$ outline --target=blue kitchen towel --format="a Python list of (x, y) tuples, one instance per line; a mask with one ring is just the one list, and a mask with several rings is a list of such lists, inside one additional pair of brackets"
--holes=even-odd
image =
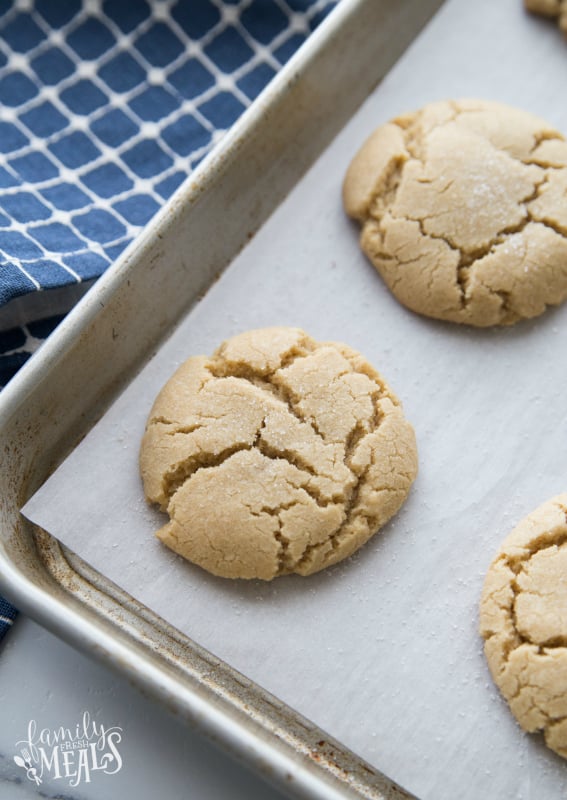
[[(164, 203), (339, 0), (109, 0), (0, 0), (0, 305), (33, 292), (69, 286), (99, 277)], [(45, 291), (38, 321), (0, 333), (0, 388), (13, 376), (61, 319), (50, 312), (49, 292)], [(0, 640), (12, 624), (17, 611), (0, 597)]]
[(127, 0), (34, 0), (0, 0), (0, 304), (29, 292), (63, 286), (98, 277), (151, 218), (333, 6), (329, 0)]
[(0, 640), (2, 639), (6, 632), (10, 629), (17, 614), (16, 609), (8, 603), (0, 596)]
[[(31, 322), (24, 326), (0, 332), (0, 389), (4, 387), (31, 355), (49, 335), (64, 317), (60, 315), (52, 315), (46, 318)], [(49, 293), (45, 294), (45, 313), (49, 313)]]

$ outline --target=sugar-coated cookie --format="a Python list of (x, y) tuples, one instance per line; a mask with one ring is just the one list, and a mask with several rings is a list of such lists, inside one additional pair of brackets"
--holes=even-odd
[(403, 503), (418, 470), (414, 430), (405, 419), (399, 402), (382, 378), (359, 353), (340, 343), (317, 343), (298, 328), (276, 327), (245, 332), (224, 342), (210, 358), (196, 355), (181, 365), (159, 394), (150, 413), (140, 452), (140, 465), (146, 498), (168, 513), (170, 520), (156, 535), (171, 549), (214, 574), (225, 577), (270, 579), (286, 573), (310, 574), (350, 556), (393, 516)]
[(525, 518), (504, 541), (487, 574), (482, 595), (480, 614), (480, 629), (485, 642), (484, 648), (492, 676), (522, 728), (528, 732), (543, 731), (547, 745), (560, 755), (567, 758), (567, 494), (561, 494), (546, 502)]
[(567, 0), (524, 0), (526, 8), (530, 11), (550, 17), (557, 18), (558, 23), (563, 32), (567, 34)]
[(479, 326), (505, 325), (542, 314), (547, 305), (556, 305), (567, 299), (567, 144), (562, 135), (538, 117), (521, 110), (488, 101), (464, 100), (433, 103), (379, 127), (367, 140), (351, 163), (342, 186), (345, 211), (362, 224), (361, 246), (398, 300), (409, 308), (430, 317)]

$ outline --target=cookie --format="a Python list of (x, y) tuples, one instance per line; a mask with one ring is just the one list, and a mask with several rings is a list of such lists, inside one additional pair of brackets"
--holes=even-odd
[(480, 614), (480, 630), (485, 642), (484, 649), (492, 676), (522, 728), (529, 732), (543, 731), (547, 746), (567, 759), (567, 494), (561, 494), (546, 502), (525, 518), (504, 541), (487, 574), (482, 595)]
[(364, 144), (349, 166), (342, 189), (345, 211), (362, 225), (361, 246), (397, 299), (411, 310), (430, 317), (478, 326), (507, 325), (542, 314), (547, 305), (556, 305), (567, 299), (567, 144), (562, 135), (542, 120), (526, 112), (492, 102), (465, 100), (433, 103), (379, 127)]
[(340, 343), (317, 343), (298, 328), (276, 327), (245, 332), (224, 342), (211, 357), (195, 356), (183, 363), (158, 395), (150, 414), (140, 450), (140, 466), (146, 499), (169, 514), (170, 520), (157, 534), (160, 540), (178, 554), (220, 577), (270, 579), (287, 573), (312, 574), (351, 555), (398, 511), (418, 471), (414, 430), (405, 419), (399, 402), (382, 378), (359, 353)]
[(530, 11), (557, 19), (560, 28), (567, 34), (567, 0), (525, 0), (525, 7)]

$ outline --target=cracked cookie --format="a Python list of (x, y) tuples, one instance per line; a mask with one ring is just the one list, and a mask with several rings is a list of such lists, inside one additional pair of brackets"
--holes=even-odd
[(556, 305), (567, 299), (567, 141), (544, 121), (526, 112), (488, 101), (463, 100), (433, 103), (379, 127), (364, 144), (349, 166), (343, 185), (345, 211), (362, 225), (361, 246), (397, 299), (412, 310), (430, 317), (478, 326), (507, 325), (542, 314), (547, 305)]
[(480, 612), (480, 632), (485, 641), (484, 649), (492, 676), (522, 728), (529, 732), (544, 731), (546, 745), (567, 759), (567, 494), (561, 494), (546, 502), (525, 518), (504, 541), (499, 553), (490, 566), (483, 589)]
[(559, 26), (564, 33), (567, 34), (567, 0), (525, 0), (525, 7), (530, 11), (557, 19)]
[(340, 343), (317, 343), (298, 328), (276, 327), (245, 332), (224, 342), (210, 358), (196, 355), (182, 364), (160, 392), (150, 413), (140, 451), (140, 468), (147, 500), (169, 514), (170, 520), (156, 535), (177, 554), (222, 577), (270, 579), (287, 573), (311, 574), (350, 556), (399, 510), (418, 471), (414, 431), (403, 415), (401, 405), (382, 378), (359, 353)]

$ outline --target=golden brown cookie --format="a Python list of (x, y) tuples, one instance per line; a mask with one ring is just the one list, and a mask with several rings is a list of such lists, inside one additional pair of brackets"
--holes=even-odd
[(492, 676), (522, 728), (528, 732), (543, 731), (547, 745), (560, 755), (567, 758), (567, 494), (561, 494), (546, 502), (525, 518), (504, 541), (487, 574), (482, 595), (480, 614), (480, 630), (485, 642), (484, 648)]
[(542, 120), (526, 112), (488, 101), (463, 100), (433, 103), (378, 128), (364, 144), (348, 168), (343, 187), (343, 199), (347, 213), (362, 224), (361, 246), (398, 300), (412, 310), (431, 317), (479, 326), (505, 325), (541, 314), (547, 306), (562, 303), (567, 297), (567, 144), (562, 135)]
[(168, 513), (170, 520), (156, 535), (171, 549), (214, 574), (232, 578), (259, 578), (267, 580), (286, 573), (310, 574), (350, 556), (395, 514), (405, 499), (418, 469), (414, 431), (403, 415), (400, 403), (380, 376), (360, 354), (340, 343), (317, 343), (298, 328), (276, 327), (245, 332), (224, 342), (211, 357), (195, 356), (183, 363), (158, 395), (150, 414), (140, 451), (140, 465), (146, 498)]
[(567, 34), (567, 0), (524, 0), (526, 8), (530, 11), (557, 19), (560, 28)]

